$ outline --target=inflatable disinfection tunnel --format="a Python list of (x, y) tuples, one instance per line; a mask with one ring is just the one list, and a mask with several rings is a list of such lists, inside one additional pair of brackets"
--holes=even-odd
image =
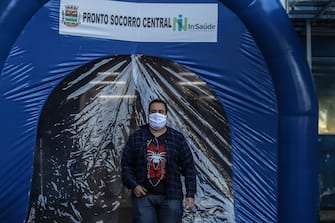
[(120, 156), (125, 143), (132, 132), (147, 121), (148, 101), (159, 97), (169, 104), (169, 125), (181, 131), (187, 140), (196, 162), (197, 182), (196, 206), (194, 212), (184, 212), (183, 222), (280, 222), (285, 223), (316, 222), (318, 217), (317, 145), (317, 128), (318, 106), (311, 73), (298, 39), (286, 13), (278, 0), (160, 1), (60, 0), (41, 1), (33, 0), (3, 0), (0, 5), (0, 76), (1, 161), (0, 176), (0, 222), (131, 222), (130, 192), (122, 186), (120, 179)]

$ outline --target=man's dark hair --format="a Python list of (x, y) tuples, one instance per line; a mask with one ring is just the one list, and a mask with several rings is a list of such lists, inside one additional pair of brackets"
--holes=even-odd
[(148, 110), (150, 113), (150, 108), (153, 103), (160, 103), (164, 104), (166, 111), (167, 114), (168, 108), (166, 102), (160, 99), (155, 99), (153, 100), (149, 103)]

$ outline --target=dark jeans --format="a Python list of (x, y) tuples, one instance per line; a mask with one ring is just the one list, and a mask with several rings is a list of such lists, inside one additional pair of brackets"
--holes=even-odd
[(182, 200), (165, 200), (165, 195), (157, 195), (147, 194), (146, 196), (138, 198), (134, 197), (132, 198), (133, 208), (133, 213), (134, 223), (182, 223), (182, 215), (183, 211), (182, 206)]

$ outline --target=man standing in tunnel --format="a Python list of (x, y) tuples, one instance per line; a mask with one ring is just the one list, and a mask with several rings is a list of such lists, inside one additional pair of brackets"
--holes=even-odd
[(132, 199), (134, 222), (139, 223), (182, 223), (184, 193), (183, 195), (181, 176), (185, 177), (186, 196), (185, 201), (186, 208), (193, 209), (194, 205), (194, 196), (196, 192), (196, 173), (192, 154), (183, 135), (174, 129), (166, 126), (167, 112), (167, 105), (163, 100), (155, 99), (149, 103), (149, 124), (144, 125), (132, 135), (129, 138), (123, 152), (121, 163), (121, 172), (123, 184), (132, 191)]

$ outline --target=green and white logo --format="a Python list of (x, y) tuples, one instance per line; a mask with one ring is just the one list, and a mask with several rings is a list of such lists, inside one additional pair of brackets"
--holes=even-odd
[(184, 16), (180, 14), (180, 15), (177, 16), (179, 17), (173, 17), (173, 31), (179, 31), (179, 32), (183, 31), (187, 31), (188, 22), (188, 18), (186, 17), (182, 17)]

